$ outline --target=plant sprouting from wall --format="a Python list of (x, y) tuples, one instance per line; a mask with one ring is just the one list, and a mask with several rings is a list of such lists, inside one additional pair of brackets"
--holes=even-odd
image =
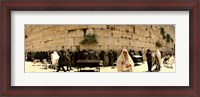
[(95, 34), (91, 35), (92, 34), (87, 34), (86, 36), (85, 34), (83, 41), (82, 39), (81, 44), (94, 44), (98, 43), (96, 37), (96, 35)]
[(160, 30), (161, 35), (165, 35), (165, 31), (163, 27), (161, 27)]
[(165, 36), (166, 33), (164, 28), (162, 26), (160, 29), (160, 33), (165, 41), (166, 38), (166, 34)]
[(164, 40), (166, 40), (167, 43), (173, 42), (173, 40), (170, 35), (171, 34), (167, 33), (163, 27), (160, 28), (160, 33), (162, 36)]
[(170, 43), (169, 42), (171, 41), (171, 37), (168, 33), (166, 36), (166, 42)]
[(160, 47), (158, 48), (162, 47), (162, 45), (158, 40), (155, 45), (157, 46), (155, 47)]

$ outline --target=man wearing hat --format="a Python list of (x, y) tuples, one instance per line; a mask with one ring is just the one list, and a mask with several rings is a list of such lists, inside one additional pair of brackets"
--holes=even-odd
[(151, 50), (148, 49), (146, 55), (147, 60), (148, 70), (150, 72), (152, 72), (151, 67), (152, 69), (152, 54)]

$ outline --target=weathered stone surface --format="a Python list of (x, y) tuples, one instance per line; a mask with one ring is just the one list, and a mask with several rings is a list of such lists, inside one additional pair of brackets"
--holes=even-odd
[(82, 50), (86, 49), (85, 50), (93, 49), (92, 50), (96, 51), (100, 51), (100, 46), (96, 45), (81, 45), (80, 49)]
[(106, 42), (108, 46), (109, 45), (111, 46), (115, 45), (119, 45), (118, 38), (110, 37), (109, 37)]
[[(155, 44), (158, 40), (164, 46), (159, 50), (171, 50), (174, 46), (175, 42), (166, 43), (166, 39), (165, 41), (160, 33), (160, 28), (163, 27), (166, 33), (170, 34), (171, 38), (175, 41), (175, 26), (171, 25), (25, 25), (25, 33), (28, 37), (25, 40), (25, 50), (28, 51), (38, 51), (61, 50), (62, 45), (63, 47), (64, 45), (65, 49), (75, 50), (77, 46), (80, 46), (80, 49), (86, 49), (103, 50), (107, 51), (111, 49), (119, 51), (124, 48), (129, 49), (140, 50), (144, 48), (145, 50), (148, 48), (153, 50), (157, 49)], [(80, 42), (83, 38), (84, 34), (89, 34), (87, 33), (95, 34), (97, 37), (98, 44), (92, 45), (81, 45)]]
[(87, 29), (86, 34), (87, 35), (93, 35), (94, 34), (94, 30), (92, 29)]
[(83, 37), (75, 37), (74, 36), (73, 41), (74, 46), (79, 46), (81, 42), (83, 39)]
[(112, 50), (117, 51), (117, 52), (122, 50), (122, 46), (118, 45), (112, 45), (114, 46), (109, 46), (109, 50)]
[(127, 39), (121, 39), (123, 38), (119, 39), (119, 45), (121, 45), (128, 46), (129, 44), (129, 40)]
[[(111, 32), (111, 35), (114, 37), (116, 37), (120, 38), (121, 36), (121, 31), (117, 31), (115, 30)], [(112, 34), (113, 34), (114, 35), (112, 35)]]
[(88, 25), (89, 30), (91, 28), (99, 28), (106, 29), (106, 25)]
[(67, 44), (65, 45), (69, 46), (73, 46), (73, 38), (67, 38)]
[(109, 50), (109, 46), (107, 45), (100, 45), (100, 50), (105, 50), (103, 51), (108, 52)]
[(106, 37), (97, 37), (98, 43), (98, 45), (108, 45), (108, 38)]
[(149, 37), (150, 35), (149, 31), (149, 27), (145, 26), (146, 25), (140, 26), (142, 25), (139, 25), (135, 26), (135, 33), (141, 36)]
[(82, 30), (74, 30), (72, 31), (68, 31), (68, 37), (79, 37), (82, 36), (80, 37), (84, 36), (84, 31)]
[(66, 25), (64, 26), (68, 29), (66, 30), (76, 30), (87, 29), (88, 27), (88, 25)]
[(100, 37), (104, 37), (108, 36), (109, 33), (107, 33), (107, 30), (103, 29), (94, 29), (94, 34)]

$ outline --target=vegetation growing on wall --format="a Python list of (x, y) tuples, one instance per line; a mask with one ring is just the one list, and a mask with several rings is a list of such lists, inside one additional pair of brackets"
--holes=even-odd
[(169, 43), (170, 43), (171, 39), (171, 37), (168, 33), (166, 36), (166, 42)]
[(163, 27), (160, 28), (160, 33), (162, 36), (164, 40), (166, 40), (167, 43), (173, 42), (173, 40), (170, 35), (171, 34), (167, 33)]
[(161, 35), (165, 35), (165, 31), (163, 27), (161, 27), (160, 30)]
[(82, 39), (81, 44), (94, 44), (98, 43), (96, 37), (96, 35), (94, 33), (93, 35), (89, 34), (87, 35), (85, 35), (83, 41)]
[(165, 33), (166, 33), (164, 28), (162, 26), (160, 29), (160, 33), (165, 41), (166, 37)]
[(158, 40), (155, 45), (157, 46), (155, 47), (160, 47), (158, 48), (162, 47), (162, 45)]

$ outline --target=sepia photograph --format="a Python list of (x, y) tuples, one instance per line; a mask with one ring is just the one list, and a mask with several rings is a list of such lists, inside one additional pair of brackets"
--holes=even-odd
[(175, 55), (175, 30), (176, 25), (172, 24), (146, 24), (142, 25), (136, 24), (130, 25), (120, 24), (116, 25), (112, 24), (96, 24), (84, 25), (76, 24), (72, 25), (64, 24), (60, 25), (56, 24), (24, 24), (25, 37), (24, 41), (25, 45), (25, 51), (24, 55), (25, 59), (24, 63), (25, 73), (44, 72), (64, 72), (68, 73), (75, 72), (131, 72), (144, 72), (148, 73), (155, 72), (176, 72)]
[(57, 96), (62, 97), (81, 96), (112, 96), (125, 97), (130, 96), (151, 97), (182, 96), (186, 96), (199, 97), (200, 93), (199, 84), (199, 41), (199, 2), (194, 0), (141, 0), (99, 0), (84, 0), (84, 2), (81, 0), (27, 0), (4, 0), (1, 3), (1, 36), (1, 68), (0, 95), (5, 96)]

